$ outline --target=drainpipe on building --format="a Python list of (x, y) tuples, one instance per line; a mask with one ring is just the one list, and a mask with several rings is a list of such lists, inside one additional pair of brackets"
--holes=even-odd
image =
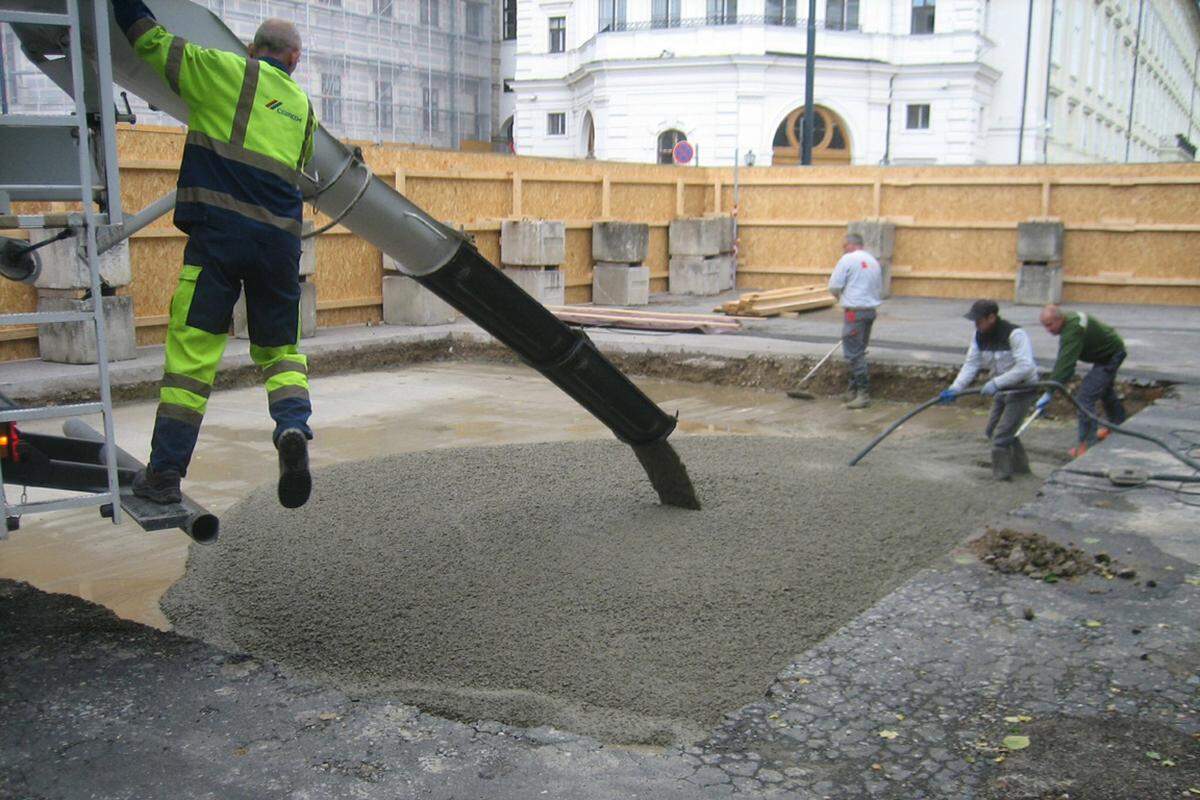
[(1145, 0), (1139, 0), (1138, 14), (1136, 27), (1134, 52), (1133, 57), (1133, 71), (1127, 124), (1124, 162), (1128, 164), (1129, 160), (1134, 113), (1137, 79), (1139, 63), (1140, 38), (1142, 27), (1142, 20)]
[(1018, 140), (1018, 146), (1016, 164), (1021, 166), (1023, 158), (1023, 150), (1027, 104), (1031, 47), (1034, 0), (1028, 0), (1027, 30), (1024, 65), (1022, 94)]
[[(1194, 59), (1193, 74), (1193, 84), (1189, 106), (1187, 139), (1189, 143), (1193, 143), (1191, 139), (1197, 82), (1197, 68), (1200, 67), (1200, 47), (1199, 45)], [(2, 76), (2, 64), (0, 64), (0, 76)]]
[(9, 113), (7, 91), (7, 80), (5, 58), (4, 41), (5, 31), (0, 30), (0, 114), (6, 115)]
[(886, 165), (890, 165), (890, 152), (892, 121), (893, 107), (894, 83), (896, 76), (895, 72), (889, 77), (888, 100), (886, 115), (885, 140), (885, 152), (880, 164)]
[(801, 164), (811, 166), (812, 160), (814, 121), (814, 96), (816, 21), (816, 0), (809, 0), (808, 6), (806, 60), (805, 97), (805, 110), (803, 118)]
[(1052, 0), (1050, 12), (1049, 34), (1048, 39), (1046, 75), (1044, 91), (1043, 123), (1044, 129), (1042, 148), (1043, 164), (1048, 163), (1048, 146), (1049, 134), (1052, 128), (1050, 116), (1050, 90), (1053, 61), (1053, 49), (1055, 30), (1055, 17), (1058, 0)]

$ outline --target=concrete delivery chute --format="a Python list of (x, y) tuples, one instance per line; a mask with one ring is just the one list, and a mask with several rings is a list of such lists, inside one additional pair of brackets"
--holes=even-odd
[[(314, 136), (313, 158), (300, 184), (305, 197), (318, 209), (396, 260), (399, 268), (493, 335), (584, 407), (633, 448), (664, 504), (696, 509), (700, 506), (686, 470), (667, 440), (677, 424), (598, 351), (587, 336), (566, 326), (485, 259), (463, 235), (434, 219), (370, 171), (358, 151), (348, 148), (321, 127)], [(115, 23), (109, 26), (113, 80), (181, 121), (187, 120), (187, 107), (155, 71), (138, 59)], [(210, 11), (186, 0), (147, 0), (146, 4), (166, 28), (198, 45), (241, 53), (247, 52), (242, 42)], [(14, 25), (26, 53), (56, 83), (69, 91), (72, 79), (55, 30), (46, 26)], [(45, 4), (29, 0), (31, 7)]]

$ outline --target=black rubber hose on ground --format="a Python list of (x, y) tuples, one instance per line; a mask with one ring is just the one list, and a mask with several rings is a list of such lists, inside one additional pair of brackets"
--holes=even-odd
[[(1149, 434), (1127, 429), (1098, 417), (1090, 410), (1085, 408), (1067, 389), (1063, 384), (1053, 381), (1040, 381), (1033, 384), (1027, 384), (1010, 391), (1027, 391), (1033, 389), (1041, 389), (1059, 392), (1071, 402), (1079, 412), (1116, 433), (1141, 439), (1155, 444), (1192, 469), (1200, 471), (1200, 462), (1172, 448), (1164, 441)], [(849, 462), (849, 466), (854, 466), (881, 442), (910, 419), (930, 407), (940, 402), (940, 396), (936, 396), (924, 402), (906, 414), (890, 426)], [(957, 393), (956, 397), (981, 393), (979, 389), (966, 389)]]

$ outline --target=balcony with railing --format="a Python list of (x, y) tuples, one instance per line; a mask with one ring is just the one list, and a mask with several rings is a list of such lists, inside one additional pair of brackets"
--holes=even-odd
[[(772, 26), (807, 29), (807, 20), (781, 10), (777, 13), (757, 14), (739, 14), (735, 11), (711, 14), (700, 17), (683, 18), (669, 15), (655, 16), (648, 20), (628, 21), (624, 20), (602, 21), (599, 34), (679, 28), (695, 28), (744, 25), (753, 26)], [(849, 23), (840, 20), (818, 19), (817, 26), (818, 30), (833, 31), (860, 31), (858, 22)]]

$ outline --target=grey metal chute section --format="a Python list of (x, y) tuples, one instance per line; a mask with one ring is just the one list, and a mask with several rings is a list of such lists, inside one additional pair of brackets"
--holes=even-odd
[[(664, 504), (700, 508), (684, 465), (666, 441), (677, 421), (664, 412), (598, 351), (586, 336), (569, 328), (494, 267), (459, 233), (437, 221), (374, 175), (356, 154), (322, 128), (317, 130), (309, 175), (301, 188), (314, 206), (396, 260), (402, 270), (448, 302), (512, 349), (594, 415), (634, 449)], [(186, 0), (145, 0), (160, 22), (171, 31), (203, 46), (245, 53), (244, 44), (211, 12)], [(137, 58), (113, 20), (111, 30), (114, 81), (181, 120), (188, 118), (185, 106), (157, 74)], [(38, 51), (52, 52), (56, 44), (48, 31), (30, 28), (18, 31), (27, 52), (61, 86), (67, 74), (58, 62), (37, 59)]]

